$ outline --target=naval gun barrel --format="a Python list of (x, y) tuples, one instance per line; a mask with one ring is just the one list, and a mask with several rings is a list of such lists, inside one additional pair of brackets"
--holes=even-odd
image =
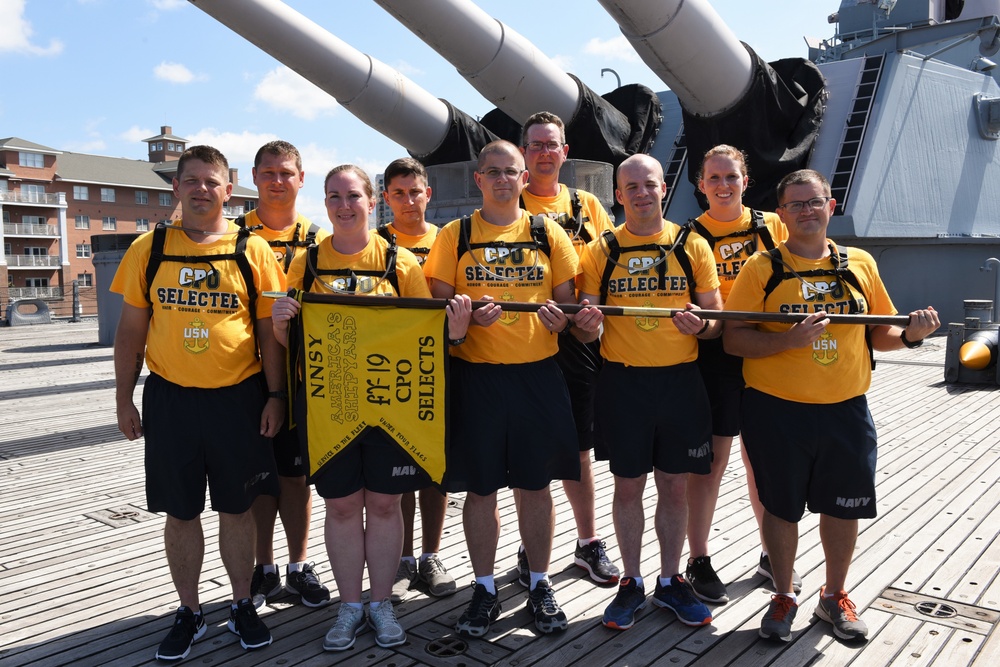
[(628, 84), (601, 97), (572, 75), (565, 72), (525, 38), (488, 14), (469, 0), (374, 0), (382, 7), (457, 68), (460, 74), (497, 108), (482, 117), (482, 125), (500, 137), (520, 145), (522, 124), (535, 112), (548, 111), (557, 115), (565, 122), (568, 143), (573, 146), (573, 158), (618, 164), (631, 154), (648, 151), (655, 139), (662, 117), (660, 100), (652, 90), (637, 84)]
[(333, 96), (346, 109), (374, 129), (403, 146), (415, 156), (425, 156), (439, 149), (457, 124), (467, 125), (467, 116), (447, 103), (434, 97), (393, 68), (355, 49), (279, 0), (188, 0), (194, 5)]
[(755, 66), (750, 54), (706, 0), (598, 0), (618, 24), (623, 34), (640, 57), (670, 89), (687, 112), (699, 115), (713, 115), (722, 113), (736, 105), (750, 89)]
[(568, 122), (577, 110), (579, 98), (577, 83), (525, 38), (468, 0), (374, 0), (384, 9), (456, 67), (460, 74), (484, 97), (520, 124), (537, 111), (548, 110)]
[[(745, 205), (771, 210), (776, 206), (775, 187), (783, 176), (806, 165), (821, 123), (825, 97), (825, 80), (816, 65), (806, 60), (792, 57), (768, 64), (736, 38), (707, 0), (598, 0), (618, 23), (623, 34), (650, 68), (669, 86), (681, 105), (688, 156), (688, 180), (696, 185), (702, 155), (717, 144), (730, 144), (746, 152), (756, 185), (744, 194)], [(708, 205), (696, 187), (696, 194), (705, 209)]]

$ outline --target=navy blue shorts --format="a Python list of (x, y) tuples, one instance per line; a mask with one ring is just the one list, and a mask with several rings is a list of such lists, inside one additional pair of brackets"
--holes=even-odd
[(800, 520), (807, 505), (810, 512), (847, 520), (875, 518), (876, 514), (875, 474), (877, 458), (876, 430), (864, 395), (834, 404), (810, 404), (784, 400), (748, 387), (743, 398), (741, 437), (753, 469), (759, 496), (765, 509), (778, 518), (794, 523)]
[(710, 403), (712, 415), (713, 435), (731, 437), (739, 435), (740, 407), (745, 384), (742, 373), (742, 358), (730, 355), (723, 350), (721, 338), (699, 341), (698, 366), (701, 372)]
[(432, 485), (430, 477), (398, 443), (379, 428), (371, 428), (333, 457), (312, 479), (318, 494), (325, 499), (341, 498), (346, 497), (362, 489), (379, 493), (391, 495), (413, 492)]
[(599, 377), (597, 389), (597, 436), (601, 451), (606, 451), (612, 474), (632, 479), (656, 470), (672, 474), (694, 473), (709, 474), (712, 460), (710, 408), (701, 376), (695, 363), (688, 363), (665, 367), (633, 367), (606, 361)]
[(582, 343), (571, 335), (564, 335), (559, 337), (559, 349), (556, 359), (566, 381), (579, 442), (579, 451), (588, 451), (594, 448), (594, 407), (597, 378), (604, 359), (600, 356), (600, 344), (598, 339), (590, 343)]
[(205, 510), (206, 477), (213, 511), (237, 514), (247, 511), (256, 497), (261, 494), (278, 495), (279, 489), (271, 439), (260, 436), (260, 418), (266, 398), (263, 376), (257, 375), (230, 387), (207, 389), (182, 387), (152, 373), (145, 382), (142, 399), (145, 440), (146, 493), (148, 509), (154, 512), (164, 512), (180, 520), (193, 520)]
[(278, 475), (285, 477), (301, 477), (308, 475), (308, 465), (305, 451), (302, 447), (298, 435), (298, 428), (289, 429), (287, 415), (286, 419), (278, 433), (273, 437), (273, 449)]
[(485, 496), (505, 487), (538, 490), (545, 488), (555, 479), (579, 480), (580, 473), (578, 441), (566, 383), (554, 358), (526, 364), (496, 364), (472, 363), (452, 357), (449, 382), (451, 430), (446, 489), (450, 492), (468, 491)]

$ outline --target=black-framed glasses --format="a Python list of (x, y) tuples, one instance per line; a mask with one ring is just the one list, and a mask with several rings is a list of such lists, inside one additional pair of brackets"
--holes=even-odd
[(833, 197), (826, 196), (824, 197), (816, 197), (803, 201), (791, 201), (777, 206), (777, 208), (783, 208), (789, 213), (794, 214), (798, 214), (807, 206), (814, 210), (820, 210), (824, 208), (826, 204)]
[(564, 146), (560, 142), (552, 141), (548, 142), (532, 141), (524, 145), (526, 149), (533, 152), (541, 152), (544, 150), (551, 152), (557, 152)]
[(482, 175), (491, 180), (494, 180), (502, 176), (509, 180), (513, 180), (519, 177), (526, 170), (509, 167), (504, 169), (493, 168), (477, 171)]

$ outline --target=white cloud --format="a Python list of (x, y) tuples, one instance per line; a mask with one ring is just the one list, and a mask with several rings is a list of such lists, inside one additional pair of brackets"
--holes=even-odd
[(195, 81), (202, 81), (207, 80), (207, 76), (203, 74), (195, 74), (182, 64), (164, 61), (154, 68), (154, 73), (156, 78), (173, 83), (182, 84), (186, 84)]
[[(241, 132), (219, 131), (214, 128), (205, 128), (194, 133), (185, 135), (188, 147), (196, 145), (210, 145), (220, 150), (225, 155), (232, 166), (240, 166), (244, 186), (250, 182), (249, 167), (252, 167), (253, 159), (259, 147), (265, 143), (281, 138), (276, 135), (269, 133), (256, 133), (245, 130)], [(252, 187), (252, 184), (246, 186)]]
[(32, 43), (31, 37), (35, 33), (30, 23), (24, 19), (25, 0), (0, 0), (0, 15), (4, 16), (0, 24), (0, 52), (5, 51), (41, 56), (55, 56), (63, 51), (63, 43), (56, 39), (50, 40), (49, 45), (45, 47)]
[(179, 9), (188, 4), (187, 0), (149, 0), (149, 2), (156, 10), (167, 11)]
[(608, 40), (602, 40), (598, 38), (593, 38), (586, 43), (583, 49), (585, 53), (606, 58), (628, 62), (641, 62), (641, 60), (623, 34)]
[(142, 128), (134, 125), (119, 135), (124, 141), (131, 143), (140, 143), (144, 139), (157, 135), (158, 132), (146, 128)]
[(318, 116), (332, 114), (339, 106), (335, 98), (287, 67), (281, 66), (267, 73), (255, 88), (254, 97), (270, 106), (275, 110), (288, 112), (297, 117), (306, 120), (315, 120)]

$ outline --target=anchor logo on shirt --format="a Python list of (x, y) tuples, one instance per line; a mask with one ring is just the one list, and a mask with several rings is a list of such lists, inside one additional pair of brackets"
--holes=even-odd
[(826, 366), (838, 361), (839, 356), (837, 342), (829, 332), (825, 332), (820, 338), (813, 343), (813, 360), (820, 364)]
[(209, 338), (209, 330), (203, 321), (196, 317), (194, 321), (190, 322), (188, 327), (185, 327), (183, 333), (183, 344), (186, 351), (195, 354), (199, 354), (206, 351), (210, 347)]
[[(640, 316), (635, 318), (636, 325), (641, 331), (650, 332), (658, 328), (659, 324), (659, 318)], [(652, 308), (653, 304), (647, 299), (642, 306), (644, 308)]]
[[(505, 311), (503, 311), (498, 321), (501, 324), (510, 326), (517, 322), (520, 317), (520, 313)], [(505, 291), (499, 298), (503, 301), (514, 301), (514, 296), (509, 291)]]

